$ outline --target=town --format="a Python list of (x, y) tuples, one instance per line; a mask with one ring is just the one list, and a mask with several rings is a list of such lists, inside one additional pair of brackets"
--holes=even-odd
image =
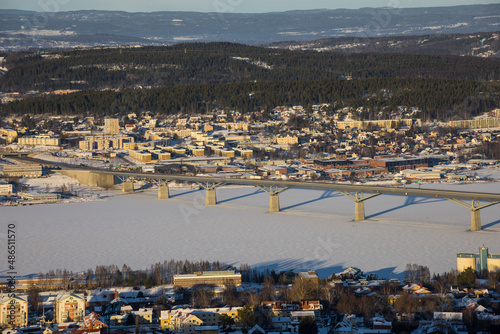
[[(0, 326), (7, 330), (2, 333), (168, 333), (203, 334), (226, 333), (409, 333), (439, 333), (496, 332), (500, 327), (500, 284), (499, 279), (500, 255), (489, 254), (487, 248), (481, 247), (478, 254), (464, 253), (457, 254), (457, 269), (448, 273), (431, 275), (426, 265), (408, 264), (404, 273), (404, 279), (386, 279), (364, 274), (359, 268), (350, 267), (321, 280), (313, 270), (306, 271), (262, 272), (243, 264), (239, 270), (218, 262), (165, 261), (151, 266), (151, 270), (135, 271), (127, 266), (98, 266), (85, 272), (75, 273), (64, 270), (51, 271), (17, 280), (15, 287), (15, 296), (0, 294)], [(10, 287), (0, 282), (0, 288), (4, 293)]]
[[(389, 120), (359, 121), (362, 108), (336, 110), (331, 104), (307, 106), (277, 107), (268, 112), (263, 111), (242, 114), (233, 110), (215, 110), (209, 114), (182, 114), (167, 116), (145, 111), (114, 117), (14, 116), (3, 119), (0, 124), (3, 181), (0, 187), (1, 203), (5, 205), (76, 198), (89, 195), (89, 191), (73, 191), (77, 183), (72, 182), (51, 184), (50, 163), (161, 173), (192, 175), (215, 175), (236, 178), (287, 180), (300, 180), (401, 185), (430, 182), (471, 182), (495, 180), (500, 156), (500, 110), (496, 109), (476, 119), (456, 121), (424, 123), (411, 117), (414, 110), (402, 110)], [(24, 164), (7, 155), (24, 153), (48, 163), (43, 166), (39, 164)], [(138, 187), (149, 187), (153, 185), (136, 180)], [(42, 183), (35, 178), (45, 178)]]

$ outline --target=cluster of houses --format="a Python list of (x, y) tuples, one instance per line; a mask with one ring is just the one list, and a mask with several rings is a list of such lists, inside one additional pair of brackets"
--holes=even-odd
[[(328, 301), (319, 299), (289, 300), (269, 300), (260, 302), (254, 309), (265, 319), (258, 324), (248, 324), (243, 311), (249, 306), (234, 306), (196, 307), (186, 303), (186, 296), (201, 286), (212, 291), (215, 299), (223, 295), (225, 287), (222, 280), (211, 285), (192, 285), (188, 275), (182, 275), (180, 283), (149, 288), (139, 287), (118, 287), (98, 288), (81, 293), (66, 291), (53, 291), (41, 292), (39, 296), (38, 314), (30, 311), (32, 304), (27, 295), (22, 293), (11, 296), (4, 294), (0, 295), (0, 327), (17, 333), (48, 334), (66, 333), (71, 334), (96, 333), (94, 334), (137, 332), (142, 328), (149, 332), (161, 331), (188, 334), (217, 334), (224, 331), (256, 333), (297, 333), (302, 322), (306, 319), (315, 321), (319, 334), (374, 333), (392, 333), (396, 323), (413, 326), (414, 333), (467, 333), (466, 318), (474, 317), (484, 329), (500, 329), (500, 293), (484, 287), (459, 289), (455, 287), (439, 293), (429, 284), (402, 282), (398, 279), (380, 280), (363, 274), (361, 270), (351, 267), (332, 276), (322, 285), (338, 297), (349, 292), (357, 299), (373, 302), (384, 298), (395, 310), (394, 316), (375, 314), (368, 318), (350, 314), (340, 314)], [(396, 310), (399, 298), (411, 298), (423, 305), (426, 298), (447, 299), (446, 310), (434, 311), (432, 317), (422, 318), (420, 311), (409, 314), (404, 310)], [(238, 282), (236, 288), (241, 294), (259, 292), (263, 285)], [(208, 281), (214, 282), (214, 277), (239, 275), (233, 272), (204, 272), (190, 277), (204, 277)], [(296, 277), (311, 283), (321, 284), (314, 271), (297, 273)], [(276, 286), (274, 295), (278, 296), (283, 286)], [(241, 300), (243, 304), (249, 301)]]

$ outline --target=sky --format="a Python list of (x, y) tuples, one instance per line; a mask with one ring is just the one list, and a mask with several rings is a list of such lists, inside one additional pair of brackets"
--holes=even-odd
[(295, 10), (318, 9), (325, 8), (329, 9), (346, 8), (352, 9), (366, 7), (393, 7), (397, 8), (426, 7), (483, 4), (493, 3), (496, 1), (488, 0), (484, 1), (478, 0), (371, 0), (342, 1), (338, 0), (271, 0), (145, 0), (141, 1), (133, 0), (88, 0), (84, 1), (76, 0), (0, 0), (0, 9), (18, 9), (45, 12), (84, 10), (119, 10), (131, 12), (176, 11), (217, 12), (254, 13)]

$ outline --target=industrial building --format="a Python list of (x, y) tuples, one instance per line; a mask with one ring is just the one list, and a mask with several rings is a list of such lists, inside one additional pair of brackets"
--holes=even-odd
[(470, 267), (474, 270), (478, 272), (495, 272), (500, 271), (500, 255), (488, 254), (488, 248), (484, 247), (481, 247), (478, 254), (470, 253), (457, 253), (457, 271), (462, 272), (466, 269)]

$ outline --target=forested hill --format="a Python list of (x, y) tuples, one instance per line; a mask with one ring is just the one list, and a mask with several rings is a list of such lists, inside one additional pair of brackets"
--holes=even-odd
[(377, 78), (430, 78), (487, 81), (500, 79), (500, 59), (487, 59), (476, 57), (439, 56), (366, 53), (368, 54), (349, 54), (329, 52), (295, 51), (227, 43), (191, 43), (160, 47), (83, 49), (44, 54), (40, 53), (14, 53), (7, 56), (5, 66), (9, 69), (0, 79), (0, 91), (6, 92), (49, 91), (64, 89), (97, 89), (154, 88), (164, 86), (195, 84), (218, 84), (244, 82), (263, 82), (342, 79), (346, 77), (354, 79)]
[(215, 108), (229, 108), (244, 113), (255, 111), (262, 111), (263, 121), (272, 107), (283, 105), (298, 105), (309, 106), (320, 103), (330, 103), (332, 107), (331, 111), (337, 111), (344, 107), (363, 108), (360, 119), (386, 119), (406, 108), (415, 108), (420, 111), (412, 116), (426, 120), (467, 119), (500, 106), (500, 86), (498, 82), (479, 82), (462, 80), (413, 78), (372, 78), (352, 80), (326, 80), (236, 83), (226, 84), (181, 85), (143, 90), (130, 89), (117, 92), (113, 91), (83, 91), (65, 95), (57, 95), (24, 100), (1, 105), (0, 115), (25, 114), (75, 115), (91, 114), (100, 117), (147, 110), (160, 114), (193, 114), (210, 112)]
[(495, 57), (500, 58), (500, 31), (494, 32), (481, 32), (465, 34), (445, 34), (398, 36), (365, 38), (345, 37), (311, 40), (313, 41), (292, 41), (275, 43), (268, 45), (271, 47), (276, 47), (288, 49), (294, 49), (343, 52), (352, 53), (356, 52), (422, 54), (431, 55), (453, 55), (466, 56)]

